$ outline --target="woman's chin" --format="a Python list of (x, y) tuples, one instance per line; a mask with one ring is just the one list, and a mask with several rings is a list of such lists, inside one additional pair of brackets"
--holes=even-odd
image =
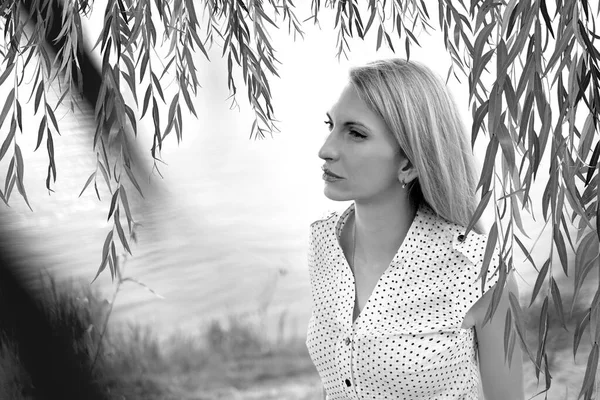
[(340, 192), (339, 190), (335, 190), (335, 189), (326, 184), (324, 190), (324, 195), (329, 199), (335, 201), (349, 201), (354, 199), (348, 195), (350, 194)]

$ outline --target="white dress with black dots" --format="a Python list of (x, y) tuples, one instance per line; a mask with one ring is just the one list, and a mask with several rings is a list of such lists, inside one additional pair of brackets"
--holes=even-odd
[[(478, 398), (479, 372), (474, 329), (460, 328), (466, 313), (483, 294), (479, 275), (488, 236), (471, 232), (464, 241), (458, 240), (465, 228), (440, 218), (426, 205), (420, 206), (403, 242), (391, 263), (380, 278), (363, 309), (354, 322), (355, 286), (354, 277), (341, 248), (339, 240), (343, 226), (354, 209), (353, 203), (347, 210), (311, 224), (309, 244), (309, 270), (312, 294), (312, 315), (308, 326), (307, 348), (320, 376), (329, 400), (348, 399), (415, 399), (474, 400)], [(498, 261), (496, 254), (492, 259), (483, 292), (489, 290), (497, 281), (496, 268)]]

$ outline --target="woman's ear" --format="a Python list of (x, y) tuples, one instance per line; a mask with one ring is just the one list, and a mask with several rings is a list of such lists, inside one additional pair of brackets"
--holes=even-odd
[(418, 177), (416, 169), (407, 157), (403, 157), (398, 170), (398, 179), (400, 182), (408, 184)]

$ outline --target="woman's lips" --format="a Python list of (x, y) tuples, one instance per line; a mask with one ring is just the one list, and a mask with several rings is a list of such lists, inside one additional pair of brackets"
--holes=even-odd
[(330, 182), (333, 181), (343, 179), (342, 177), (338, 175), (333, 173), (327, 169), (325, 168), (323, 168), (324, 173), (323, 174), (323, 179)]

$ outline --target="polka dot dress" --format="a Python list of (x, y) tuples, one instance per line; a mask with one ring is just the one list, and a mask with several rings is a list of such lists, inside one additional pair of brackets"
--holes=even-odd
[[(479, 277), (487, 236), (472, 232), (461, 242), (459, 238), (465, 229), (438, 216), (426, 204), (420, 207), (403, 242), (388, 268), (380, 278), (359, 316), (353, 321), (355, 290), (354, 276), (344, 256), (339, 240), (344, 225), (355, 208), (352, 204), (347, 210), (311, 224), (309, 244), (309, 270), (312, 294), (312, 313), (308, 328), (307, 347), (325, 388), (328, 400), (349, 399), (448, 399), (474, 400), (478, 398), (479, 374), (474, 329), (460, 328), (466, 313), (483, 294)], [(496, 254), (492, 260), (483, 292), (488, 290), (497, 282), (498, 274), (494, 274), (498, 262)]]

